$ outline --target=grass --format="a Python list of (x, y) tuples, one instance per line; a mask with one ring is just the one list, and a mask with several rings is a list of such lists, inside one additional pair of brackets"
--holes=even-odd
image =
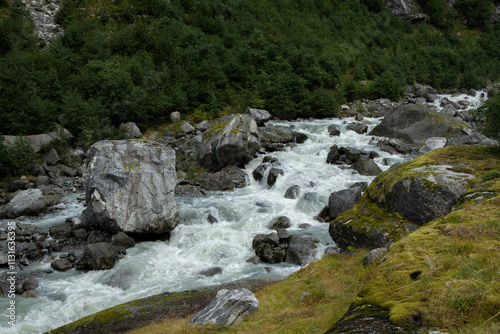
[[(483, 332), (488, 334), (498, 328), (500, 305), (500, 228), (500, 195), (478, 204), (471, 204), (442, 218), (434, 220), (395, 244), (391, 247), (385, 262), (378, 268), (377, 277), (366, 284), (361, 293), (357, 303), (361, 305), (371, 303), (390, 310), (390, 320), (401, 326), (412, 326), (416, 319), (422, 319), (425, 325), (452, 329), (457, 331), (468, 330), (475, 333)], [(409, 276), (416, 271), (422, 272), (416, 281)]]
[(259, 310), (242, 323), (234, 328), (217, 328), (213, 326), (203, 327), (185, 325), (189, 318), (168, 320), (130, 332), (134, 334), (145, 333), (151, 334), (160, 333), (197, 333), (201, 330), (212, 333), (323, 333), (345, 313), (364, 283), (373, 277), (373, 267), (364, 268), (360, 262), (366, 251), (360, 250), (351, 255), (330, 255), (315, 263), (309, 265), (282, 281), (272, 284), (257, 292), (256, 296), (260, 303)]

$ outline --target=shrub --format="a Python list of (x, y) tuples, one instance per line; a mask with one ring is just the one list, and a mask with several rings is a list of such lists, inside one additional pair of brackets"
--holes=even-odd
[(486, 123), (483, 132), (486, 135), (495, 138), (500, 139), (500, 94), (497, 94), (492, 98), (486, 101), (482, 106), (477, 109), (480, 115), (486, 117)]
[(31, 147), (25, 140), (21, 139), (16, 140), (12, 146), (6, 145), (4, 143), (4, 139), (3, 135), (0, 135), (0, 179), (3, 179), (7, 177), (16, 177), (21, 175), (25, 173), (27, 164), (36, 159), (36, 155), (34, 151)]

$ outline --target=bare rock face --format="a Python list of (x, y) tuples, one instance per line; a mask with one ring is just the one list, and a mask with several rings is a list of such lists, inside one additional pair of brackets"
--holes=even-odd
[(245, 115), (231, 115), (225, 116), (215, 121), (211, 128), (204, 132), (199, 157), (200, 165), (211, 172), (216, 172), (227, 166), (234, 165), (238, 166), (243, 165), (250, 161), (254, 155), (261, 147), (257, 125), (252, 116), (244, 114)]
[(205, 308), (193, 316), (187, 323), (189, 325), (201, 325), (212, 324), (219, 327), (226, 327), (239, 324), (247, 317), (253, 313), (258, 309), (259, 303), (252, 292), (244, 288), (231, 290), (223, 289), (218, 291), (214, 300)]
[(178, 223), (178, 217), (177, 204), (174, 199), (174, 191), (176, 183), (175, 160), (175, 151), (171, 148), (153, 141), (135, 140), (123, 140), (121, 141), (101, 141), (93, 145), (87, 153), (87, 174), (88, 184), (86, 190), (87, 208), (83, 211), (83, 216), (91, 226), (115, 234), (119, 232), (154, 235), (163, 235), (174, 229)]

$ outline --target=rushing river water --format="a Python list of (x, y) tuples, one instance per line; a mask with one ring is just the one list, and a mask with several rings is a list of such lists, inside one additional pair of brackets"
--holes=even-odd
[[(285, 264), (252, 264), (244, 261), (255, 255), (250, 244), (255, 234), (271, 232), (267, 227), (273, 218), (284, 215), (291, 219), (292, 225), (289, 231), (295, 234), (314, 236), (318, 240), (317, 259), (321, 257), (326, 246), (334, 244), (328, 233), (328, 225), (312, 219), (327, 203), (330, 193), (347, 188), (353, 184), (362, 181), (371, 182), (375, 177), (362, 176), (349, 169), (325, 163), (330, 146), (335, 145), (355, 148), (365, 151), (377, 151), (381, 156), (375, 160), (383, 171), (390, 167), (383, 163), (384, 159), (391, 164), (402, 161), (403, 157), (380, 152), (375, 143), (380, 139), (346, 130), (346, 123), (353, 122), (352, 118), (270, 123), (294, 126), (296, 131), (306, 133), (309, 138), (306, 142), (281, 152), (269, 153), (280, 160), (284, 173), (272, 188), (260, 184), (252, 179), (252, 171), (262, 162), (263, 154), (246, 165), (248, 186), (231, 192), (214, 192), (205, 197), (192, 198), (188, 197), (176, 198), (179, 204), (180, 222), (168, 242), (143, 242), (128, 250), (128, 255), (117, 263), (113, 269), (104, 271), (79, 272), (74, 269), (66, 272), (55, 272), (38, 279), (40, 286), (35, 290), (39, 296), (35, 299), (16, 296), (16, 327), (7, 326), (7, 310), (9, 299), (0, 298), (0, 333), (38, 333), (50, 330), (88, 315), (124, 302), (168, 291), (180, 291), (247, 278), (283, 279), (301, 268), (297, 265)], [(54, 216), (50, 216), (30, 222), (39, 225), (46, 226), (63, 222), (65, 218), (78, 216), (83, 209), (73, 196), (66, 208)], [(283, 194), (292, 185), (299, 185), (301, 190), (299, 199), (286, 199)], [(200, 271), (216, 266), (223, 268), (222, 274), (211, 277), (200, 275)], [(340, 137), (330, 137), (326, 127), (335, 123), (341, 130)], [(371, 130), (381, 119), (365, 118)], [(31, 268), (45, 270), (50, 269), (50, 263), (44, 263)], [(218, 223), (210, 224), (207, 219), (209, 213), (218, 219)], [(307, 229), (298, 228), (300, 224), (309, 224)]]

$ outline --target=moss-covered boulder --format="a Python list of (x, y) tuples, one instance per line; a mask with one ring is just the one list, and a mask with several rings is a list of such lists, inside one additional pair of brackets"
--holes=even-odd
[(447, 214), (461, 201), (464, 194), (471, 190), (477, 177), (475, 167), (479, 163), (480, 155), (484, 155), (488, 148), (484, 146), (458, 146), (438, 149), (403, 164), (398, 165), (379, 175), (366, 190), (357, 206), (343, 213), (330, 223), (329, 231), (332, 238), (340, 247), (345, 249), (350, 246), (374, 248), (388, 246), (422, 225), (432, 220)]
[(440, 113), (422, 105), (402, 105), (389, 112), (384, 118), (382, 122), (373, 129), (369, 134), (373, 135), (401, 139), (418, 147), (423, 146), (428, 138), (433, 137), (446, 137), (448, 146), (457, 145), (473, 144), (484, 145), (493, 145), (495, 142), (474, 130), (467, 123), (460, 119)]

